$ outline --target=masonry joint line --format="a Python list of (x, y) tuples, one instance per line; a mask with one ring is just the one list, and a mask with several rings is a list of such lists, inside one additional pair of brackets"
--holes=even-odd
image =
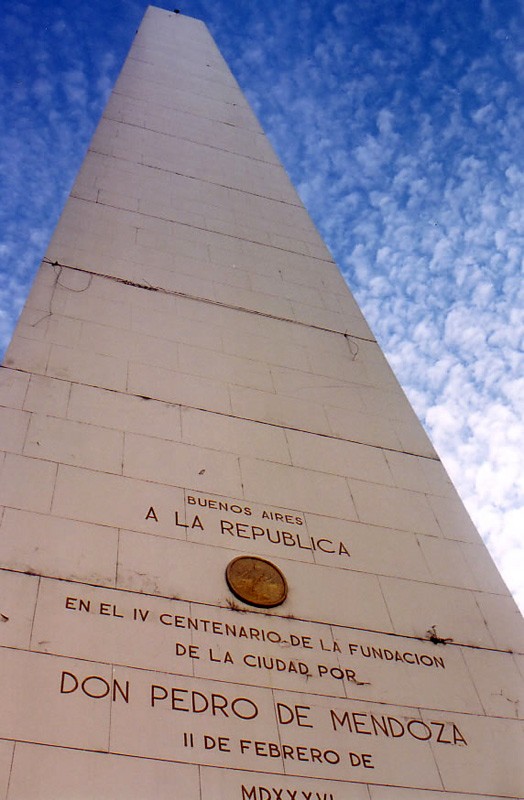
[[(68, 269), (96, 277), (113, 281), (130, 287), (177, 297), (254, 315), (273, 320), (292, 324), (341, 336), (347, 340), (349, 338), (377, 344), (375, 339), (348, 333), (302, 321), (280, 316), (254, 309), (227, 303), (213, 299), (191, 294), (177, 290), (166, 289), (162, 287), (152, 285), (147, 282), (143, 283), (91, 270), (85, 268), (62, 263), (56, 260), (53, 261), (45, 257), (42, 262), (55, 268)], [(67, 290), (68, 287), (61, 287)]]
[[(436, 456), (432, 456), (375, 444), (364, 442), (330, 434), (273, 422), (243, 416), (207, 408), (185, 404), (160, 398), (87, 383), (50, 375), (42, 374), (45, 377), (79, 386), (86, 386), (100, 390), (128, 397), (132, 397), (146, 401), (161, 403), (169, 406), (201, 412), (278, 429), (284, 431), (291, 431), (311, 436), (315, 436), (335, 441), (341, 441), (387, 452), (397, 453), (439, 463), (440, 459)], [(11, 365), (0, 365), (0, 369), (14, 370), (23, 374), (33, 374), (33, 372)]]

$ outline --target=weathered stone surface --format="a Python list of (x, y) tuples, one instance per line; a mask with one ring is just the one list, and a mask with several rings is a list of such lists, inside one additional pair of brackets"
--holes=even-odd
[[(515, 606), (347, 288), (233, 78), (201, 21), (150, 7), (133, 44), (28, 299), (0, 376), (0, 658), (0, 800), (179, 798), (186, 800), (491, 800), (522, 797), (522, 627)], [(226, 566), (238, 555), (261, 556), (282, 570), (289, 590), (283, 604), (267, 609), (244, 603), (232, 594), (225, 579)]]

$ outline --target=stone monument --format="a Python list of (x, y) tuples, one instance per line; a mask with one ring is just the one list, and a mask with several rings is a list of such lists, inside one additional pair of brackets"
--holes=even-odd
[(174, 800), (472, 800), (523, 797), (521, 704), (523, 632), (516, 607), (342, 278), (203, 23), (180, 15), (149, 7), (104, 113), (26, 304), (0, 376), (1, 429), (0, 628), (0, 799), (5, 800)]

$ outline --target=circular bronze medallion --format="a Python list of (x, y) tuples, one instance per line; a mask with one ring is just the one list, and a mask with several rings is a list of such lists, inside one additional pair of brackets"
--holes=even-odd
[(226, 568), (226, 578), (229, 588), (238, 598), (247, 603), (255, 606), (268, 608), (280, 605), (285, 599), (287, 595), (287, 583), (282, 573), (276, 566), (262, 558), (251, 556), (239, 556), (231, 561)]

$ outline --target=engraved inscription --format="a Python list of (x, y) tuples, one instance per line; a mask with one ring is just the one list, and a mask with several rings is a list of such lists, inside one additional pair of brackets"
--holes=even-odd
[(151, 523), (152, 528), (170, 525), (180, 534), (184, 533), (193, 540), (212, 545), (231, 548), (236, 547), (263, 549), (266, 554), (270, 551), (303, 560), (315, 561), (315, 554), (331, 557), (336, 560), (350, 561), (351, 555), (348, 543), (330, 535), (328, 530), (325, 535), (313, 535), (308, 532), (304, 513), (294, 510), (269, 508), (225, 498), (204, 496), (186, 492), (185, 507), (172, 509), (169, 521), (152, 505), (144, 504), (144, 520)]

